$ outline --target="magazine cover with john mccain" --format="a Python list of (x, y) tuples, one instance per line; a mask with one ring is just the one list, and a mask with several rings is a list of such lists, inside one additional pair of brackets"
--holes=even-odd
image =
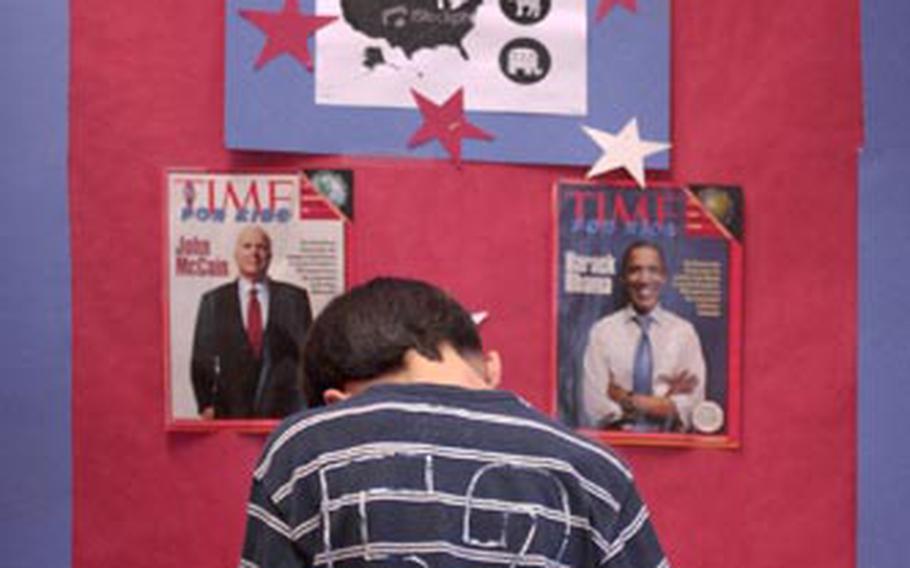
[(716, 447), (739, 447), (740, 417), (743, 198), (740, 188), (720, 185), (652, 185), (642, 189), (618, 183), (559, 182), (554, 189), (556, 297), (556, 393), (558, 418), (566, 424), (619, 444)]
[(298, 374), (302, 342), (314, 318), (330, 300), (345, 290), (349, 256), (347, 233), (353, 213), (353, 172), (346, 170), (283, 171), (264, 169), (211, 171), (200, 167), (164, 171), (164, 240), (162, 250), (166, 273), (162, 311), (165, 333), (165, 426), (172, 431), (228, 429), (256, 432), (270, 432), (280, 419), (304, 407)]

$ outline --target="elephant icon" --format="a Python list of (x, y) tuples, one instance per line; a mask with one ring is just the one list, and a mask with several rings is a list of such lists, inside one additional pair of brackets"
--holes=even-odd
[(535, 19), (540, 17), (541, 13), (541, 0), (514, 0), (515, 6), (515, 13), (517, 17), (531, 18)]
[(501, 48), (499, 56), (499, 64), (501, 72), (511, 81), (523, 85), (529, 85), (541, 82), (548, 76), (553, 66), (553, 61), (546, 46), (535, 39), (528, 37), (519, 37), (509, 41)]
[(520, 74), (526, 77), (538, 77), (543, 74), (543, 70), (540, 65), (538, 52), (529, 47), (515, 47), (509, 52), (508, 57), (507, 73), (511, 76), (516, 76)]

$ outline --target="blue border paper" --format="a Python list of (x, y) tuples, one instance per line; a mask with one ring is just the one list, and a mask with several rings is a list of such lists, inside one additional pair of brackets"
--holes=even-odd
[[(580, 129), (581, 124), (617, 133), (628, 120), (637, 116), (642, 139), (670, 141), (670, 0), (641, 0), (635, 13), (617, 6), (600, 22), (593, 20), (598, 0), (588, 0), (588, 115), (584, 117), (487, 112), (468, 112), (468, 120), (497, 137), (492, 142), (464, 140), (463, 155), (464, 160), (536, 164), (591, 165), (600, 155), (600, 150)], [(257, 71), (252, 67), (266, 39), (261, 31), (239, 16), (239, 9), (278, 11), (285, 0), (227, 0), (226, 19), (225, 137), (228, 149), (332, 154), (435, 158), (449, 159), (443, 149), (435, 142), (410, 150), (405, 143), (423, 121), (418, 110), (337, 106), (314, 104), (314, 75), (305, 71), (296, 60), (285, 54)], [(648, 158), (647, 167), (668, 168), (670, 153), (664, 152)], [(300, 0), (301, 12), (313, 13), (314, 0)], [(310, 40), (311, 53), (315, 53), (315, 41)]]

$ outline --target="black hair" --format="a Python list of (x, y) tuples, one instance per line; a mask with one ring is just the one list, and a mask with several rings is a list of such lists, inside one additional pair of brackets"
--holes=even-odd
[(620, 272), (620, 278), (621, 280), (625, 278), (632, 251), (642, 248), (649, 248), (653, 250), (658, 254), (663, 272), (666, 273), (668, 270), (666, 259), (663, 249), (656, 242), (645, 240), (637, 240), (630, 244), (626, 249), (621, 259)]
[(447, 343), (461, 355), (470, 355), (482, 352), (482, 344), (475, 325), (467, 311), (443, 291), (425, 282), (400, 278), (380, 277), (354, 288), (331, 301), (315, 320), (309, 331), (303, 347), (303, 368), (304, 390), (310, 406), (323, 405), (323, 393), (330, 388), (341, 389), (347, 381), (368, 380), (402, 368), (406, 351), (413, 349), (426, 358), (436, 361), (441, 360), (440, 346)]

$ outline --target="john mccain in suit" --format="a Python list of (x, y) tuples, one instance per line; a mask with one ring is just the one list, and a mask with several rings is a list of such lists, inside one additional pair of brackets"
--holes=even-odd
[(239, 273), (237, 280), (212, 289), (202, 296), (196, 319), (191, 360), (191, 376), (200, 419), (282, 418), (301, 408), (303, 399), (298, 380), (298, 371), (302, 342), (313, 318), (307, 292), (300, 287), (268, 279), (267, 273), (271, 260), (271, 239), (261, 227), (252, 226), (242, 229), (237, 238), (234, 254)]

